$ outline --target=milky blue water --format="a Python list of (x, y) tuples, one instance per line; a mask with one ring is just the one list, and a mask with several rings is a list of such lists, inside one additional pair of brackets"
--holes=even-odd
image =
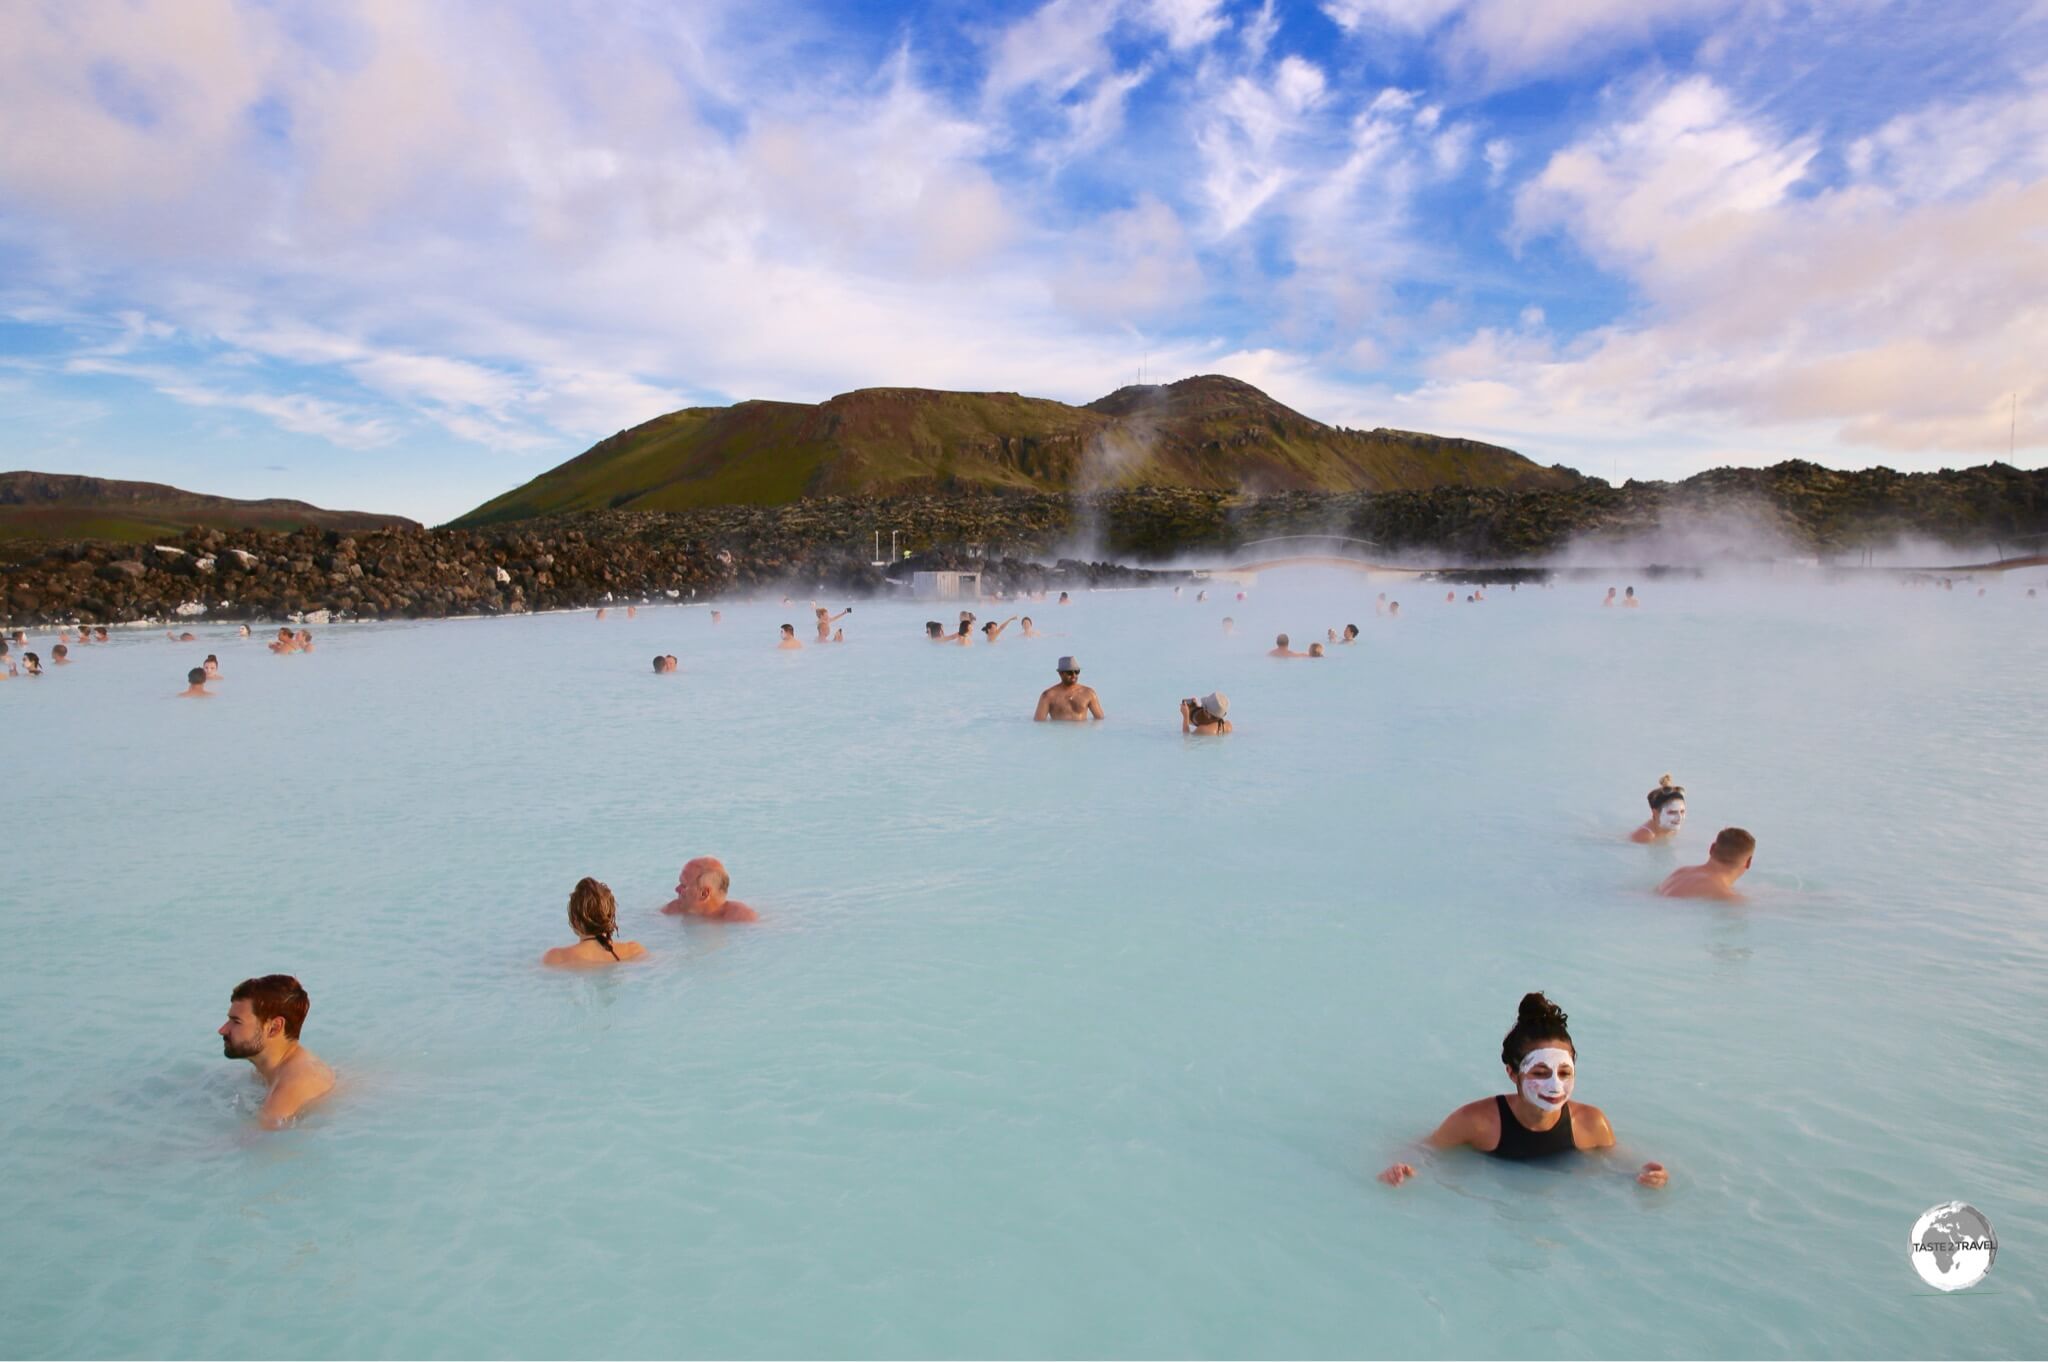
[[(319, 629), (316, 654), (278, 658), (214, 625), (192, 646), (132, 635), (39, 680), (1, 683), (9, 981), (0, 995), (0, 1352), (17, 1355), (1993, 1356), (2042, 1352), (2048, 1192), (2046, 600), (1881, 588), (1640, 583), (1647, 609), (1600, 610), (1601, 585), (1495, 591), (1484, 605), (1442, 605), (1443, 588), (1393, 582), (1403, 618), (1376, 619), (1360, 578), (1267, 577), (1244, 603), (1105, 592), (1030, 608), (1053, 637), (956, 650), (921, 641), (932, 606), (860, 604), (843, 647), (776, 652), (780, 604), (538, 618)], [(1373, 1178), (1458, 1103), (1504, 1089), (1497, 1052), (1521, 993), (1543, 987), (1570, 1012), (1582, 1099), (1607, 1109), (1623, 1151), (1540, 1168), (1447, 1154), (1399, 1190)], [(254, 1131), (258, 1085), (213, 1035), (236, 980), (289, 970), (314, 1000), (304, 1037), (343, 1083), (294, 1130)], [(1958, 1197), (1990, 1217), (2002, 1250), (1982, 1287), (1947, 1297), (1920, 1284), (1905, 1248), (1916, 1215)], [(647, 963), (586, 975), (540, 969), (579, 876), (607, 880)], [(1745, 906), (1659, 901), (1648, 890), (1730, 823), (1761, 840)], [(760, 925), (686, 924), (658, 913), (685, 858), (720, 854)], [(1078, 653), (1110, 716), (1095, 730), (1028, 722), (1057, 653)], [(1688, 787), (1692, 819), (1675, 850), (1623, 841), (1664, 770)], [(1177, 698), (1226, 690), (1238, 731), (1220, 742), (1179, 736)], [(1351, 620), (1365, 639), (1316, 663), (1262, 657), (1278, 628), (1302, 642)], [(226, 672), (210, 702), (168, 698), (208, 650)], [(1627, 1172), (1647, 1157), (1669, 1165), (1668, 1190), (1638, 1189)]]

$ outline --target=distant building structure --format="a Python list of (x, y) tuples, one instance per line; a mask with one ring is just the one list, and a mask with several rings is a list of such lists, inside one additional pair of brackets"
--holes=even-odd
[(913, 595), (918, 599), (979, 599), (981, 595), (981, 575), (979, 571), (919, 571), (912, 574)]

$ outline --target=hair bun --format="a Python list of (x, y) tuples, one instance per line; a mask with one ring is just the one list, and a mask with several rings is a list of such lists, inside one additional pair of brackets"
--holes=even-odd
[(1670, 788), (1673, 784), (1673, 776), (1668, 772), (1663, 774), (1660, 778), (1659, 784), (1660, 788)]
[(1562, 1029), (1567, 1023), (1567, 1015), (1541, 992), (1530, 992), (1522, 998), (1518, 1011), (1518, 1021), (1541, 1027), (1554, 1026)]

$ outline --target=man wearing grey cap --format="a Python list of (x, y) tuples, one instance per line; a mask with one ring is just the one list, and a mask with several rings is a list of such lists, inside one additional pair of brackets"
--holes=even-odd
[(1090, 719), (1102, 720), (1105, 716), (1095, 690), (1079, 683), (1080, 667), (1074, 656), (1062, 656), (1057, 663), (1060, 682), (1041, 693), (1034, 716), (1035, 721), (1058, 720), (1084, 722)]
[(1228, 697), (1220, 692), (1212, 692), (1198, 699), (1190, 698), (1181, 700), (1181, 720), (1183, 734), (1219, 735), (1231, 732), (1232, 726), (1227, 718), (1229, 707)]

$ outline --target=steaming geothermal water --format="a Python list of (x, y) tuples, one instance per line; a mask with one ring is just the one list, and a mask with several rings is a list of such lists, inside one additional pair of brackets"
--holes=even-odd
[[(1444, 605), (1442, 585), (1268, 576), (1244, 604), (1142, 591), (1030, 607), (1051, 637), (952, 650), (919, 636), (954, 605), (859, 605), (845, 646), (776, 652), (775, 627), (804, 608), (732, 605), (716, 628), (702, 609), (321, 629), (315, 655), (277, 658), (213, 625), (195, 646), (126, 637), (44, 677), (0, 685), (9, 751), (4, 899), (15, 951), (0, 1062), (0, 1352), (12, 1355), (2028, 1355), (2046, 1340), (2048, 928), (2043, 912), (2048, 600), (1870, 587), (1637, 583), (1647, 609), (1601, 610), (1602, 583), (1494, 592), (1484, 605)], [(1446, 1155), (1398, 1190), (1373, 1178), (1458, 1103), (1504, 1089), (1499, 1041), (1533, 987), (1568, 1008), (1581, 1059), (1577, 1096), (1609, 1111), (1623, 1155), (1535, 1167)], [(340, 1090), (292, 1131), (255, 1132), (256, 1081), (214, 1037), (236, 980), (272, 970), (299, 974), (314, 1000), (304, 1040), (341, 1073)], [(1907, 1258), (1915, 1218), (1957, 1198), (1988, 1215), (2005, 1249), (1982, 1287), (1951, 1297), (1922, 1287)], [(607, 880), (648, 962), (591, 975), (540, 969), (581, 875)], [(1731, 823), (1761, 838), (1746, 906), (1659, 901), (1648, 890)], [(687, 856), (721, 854), (761, 925), (685, 924), (657, 913)], [(1027, 716), (1062, 652), (1078, 653), (1110, 716), (1099, 729), (1033, 725)], [(1687, 786), (1692, 816), (1675, 850), (1625, 842), (1663, 771)], [(1220, 687), (1233, 699), (1234, 736), (1183, 740), (1175, 701)], [(1303, 644), (1351, 620), (1365, 638), (1315, 663), (1262, 657), (1277, 629)], [(210, 702), (168, 698), (208, 650), (226, 673)], [(1662, 1193), (1627, 1176), (1646, 1157), (1673, 1170)], [(1373, 617), (1380, 587), (1403, 602), (1399, 621)]]

